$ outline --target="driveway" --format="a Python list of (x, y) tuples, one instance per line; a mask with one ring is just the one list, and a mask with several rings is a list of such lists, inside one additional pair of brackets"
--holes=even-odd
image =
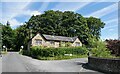
[(2, 73), (2, 57), (0, 57), (0, 74)]
[(94, 71), (85, 69), (81, 66), (85, 63), (87, 63), (87, 58), (72, 59), (68, 60), (40, 60), (34, 59), (30, 57), (21, 55), (17, 52), (8, 52), (8, 54), (3, 55), (2, 62), (2, 71), (5, 72), (96, 72)]

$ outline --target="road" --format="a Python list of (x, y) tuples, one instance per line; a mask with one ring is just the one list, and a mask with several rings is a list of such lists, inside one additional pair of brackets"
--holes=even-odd
[(8, 52), (7, 54), (3, 55), (2, 62), (2, 71), (5, 72), (93, 72), (95, 71), (84, 69), (82, 66), (82, 64), (87, 62), (87, 58), (72, 59), (70, 60), (48, 60), (50, 61), (46, 60), (37, 60), (30, 57), (25, 56), (21, 55), (17, 52)]

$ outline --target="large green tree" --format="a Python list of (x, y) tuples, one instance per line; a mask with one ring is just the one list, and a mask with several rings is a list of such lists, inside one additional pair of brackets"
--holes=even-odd
[(101, 19), (93, 17), (88, 17), (90, 18), (86, 18), (88, 27), (89, 29), (89, 34), (90, 34), (98, 39), (99, 37), (100, 39), (101, 32), (101, 28), (104, 28), (105, 23), (102, 22)]
[(7, 22), (7, 25), (3, 25), (3, 33), (2, 31), (3, 39), (3, 45), (5, 45), (9, 48), (11, 48), (11, 47), (16, 50), (19, 50), (21, 46), (24, 46), (25, 50), (27, 48), (27, 44), (29, 39), (30, 39), (30, 31), (32, 34), (32, 36), (36, 34), (36, 32), (39, 32), (45, 34), (58, 35), (62, 36), (66, 36), (71, 37), (78, 36), (80, 40), (81, 40), (83, 44), (89, 45), (90, 43), (89, 39), (94, 38), (98, 39), (100, 38), (101, 28), (103, 28), (105, 24), (98, 18), (92, 17), (90, 17), (86, 18), (82, 16), (82, 15), (71, 11), (67, 11), (63, 12), (59, 11), (47, 10), (49, 11), (46, 11), (42, 14), (41, 15), (31, 16), (32, 17), (28, 20), (30, 21), (25, 22), (25, 24), (23, 24), (23, 25), (19, 27), (14, 30), (11, 29), (10, 24), (11, 23)]
[(22, 46), (24, 46), (24, 49), (27, 49), (27, 44), (29, 43), (27, 43), (29, 39), (29, 30), (27, 29), (25, 24), (21, 26), (14, 30), (15, 35), (14, 44), (14, 50), (18, 51), (21, 47)]
[(40, 15), (34, 16), (33, 15), (27, 23), (27, 27), (28, 29), (31, 25), (33, 33), (34, 34), (39, 31), (39, 32), (47, 34), (50, 34), (59, 35), (72, 37), (74, 36), (78, 36), (84, 44), (88, 44), (88, 41), (89, 37), (93, 37), (96, 36), (94, 37), (99, 38), (100, 36), (101, 28), (103, 28), (105, 24), (98, 18), (93, 17), (85, 18), (81, 15), (77, 13), (75, 13), (71, 11), (66, 11), (64, 12), (58, 11), (48, 10), (50, 11), (45, 11), (45, 13)]
[(8, 25), (2, 25), (2, 45), (6, 46), (8, 49), (12, 48), (14, 39), (14, 33), (11, 27), (9, 26), (11, 25), (6, 24)]

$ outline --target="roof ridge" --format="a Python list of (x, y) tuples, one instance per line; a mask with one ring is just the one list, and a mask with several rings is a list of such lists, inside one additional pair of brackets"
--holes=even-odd
[[(49, 35), (51, 36), (57, 36), (59, 35)], [(60, 37), (66, 37), (68, 36), (58, 36)], [(43, 35), (47, 35), (49, 34), (41, 34)], [(68, 38), (72, 38), (74, 37), (70, 37)]]

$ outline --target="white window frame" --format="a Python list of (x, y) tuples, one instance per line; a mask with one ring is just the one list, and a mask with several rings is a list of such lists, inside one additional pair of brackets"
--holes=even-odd
[(55, 45), (55, 42), (54, 41), (50, 41), (50, 43), (51, 45)]
[(42, 44), (42, 40), (40, 39), (35, 39), (36, 43), (35, 41), (36, 45), (41, 45)]
[(75, 42), (76, 47), (77, 46), (80, 46), (80, 42)]

